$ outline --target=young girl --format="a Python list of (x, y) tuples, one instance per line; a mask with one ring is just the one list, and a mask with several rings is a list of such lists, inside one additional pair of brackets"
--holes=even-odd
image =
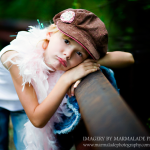
[[(55, 134), (67, 133), (74, 129), (74, 128), (78, 123), (80, 119), (80, 115), (78, 111), (68, 100), (67, 92), (70, 97), (74, 95), (74, 89), (79, 83), (81, 78), (95, 71), (99, 70), (100, 64), (109, 67), (123, 67), (131, 64), (135, 61), (130, 53), (118, 52), (107, 52), (108, 34), (103, 22), (93, 13), (83, 9), (67, 9), (55, 15), (53, 19), (54, 23), (47, 28), (41, 29), (33, 27), (27, 32), (23, 31), (18, 33), (17, 37), (6, 47), (0, 52), (1, 60), (5, 68), (9, 70), (14, 85), (20, 101), (29, 119), (29, 121), (25, 124), (24, 135), (24, 141), (27, 150), (50, 150), (59, 149), (59, 145), (56, 138)], [(60, 126), (69, 118), (71, 120), (69, 125), (62, 129)], [(57, 128), (54, 128), (56, 124)]]

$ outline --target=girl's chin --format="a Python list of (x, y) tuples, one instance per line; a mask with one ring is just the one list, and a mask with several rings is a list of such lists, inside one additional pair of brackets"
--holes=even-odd
[(57, 70), (53, 65), (49, 64), (47, 64), (47, 66), (55, 71)]
[(61, 66), (58, 64), (48, 64), (48, 66), (54, 70), (54, 71), (59, 70), (63, 70)]

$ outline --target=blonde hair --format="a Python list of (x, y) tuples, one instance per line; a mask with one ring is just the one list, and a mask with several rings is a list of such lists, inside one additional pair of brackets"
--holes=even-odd
[(51, 32), (55, 33), (59, 31), (59, 30), (55, 24), (52, 24), (48, 27), (48, 31)]
[[(55, 24), (51, 24), (48, 28), (48, 32), (50, 32), (55, 33), (59, 31), (59, 30)], [(48, 39), (44, 39), (43, 42), (42, 46), (44, 50), (45, 49), (46, 49), (48, 45), (49, 41)]]

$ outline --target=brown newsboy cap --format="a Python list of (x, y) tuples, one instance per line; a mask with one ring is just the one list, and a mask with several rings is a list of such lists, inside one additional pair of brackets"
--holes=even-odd
[(84, 9), (72, 9), (70, 8), (63, 11), (62, 11), (54, 16), (53, 20), (55, 24), (61, 32), (78, 42), (91, 56), (92, 58), (97, 60), (105, 55), (107, 51), (108, 37), (108, 33), (104, 24), (95, 14), (91, 12)]

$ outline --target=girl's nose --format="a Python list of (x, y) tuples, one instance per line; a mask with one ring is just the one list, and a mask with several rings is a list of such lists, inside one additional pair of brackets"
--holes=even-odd
[(73, 49), (69, 48), (67, 49), (65, 49), (64, 54), (65, 55), (67, 59), (71, 59), (73, 53)]

